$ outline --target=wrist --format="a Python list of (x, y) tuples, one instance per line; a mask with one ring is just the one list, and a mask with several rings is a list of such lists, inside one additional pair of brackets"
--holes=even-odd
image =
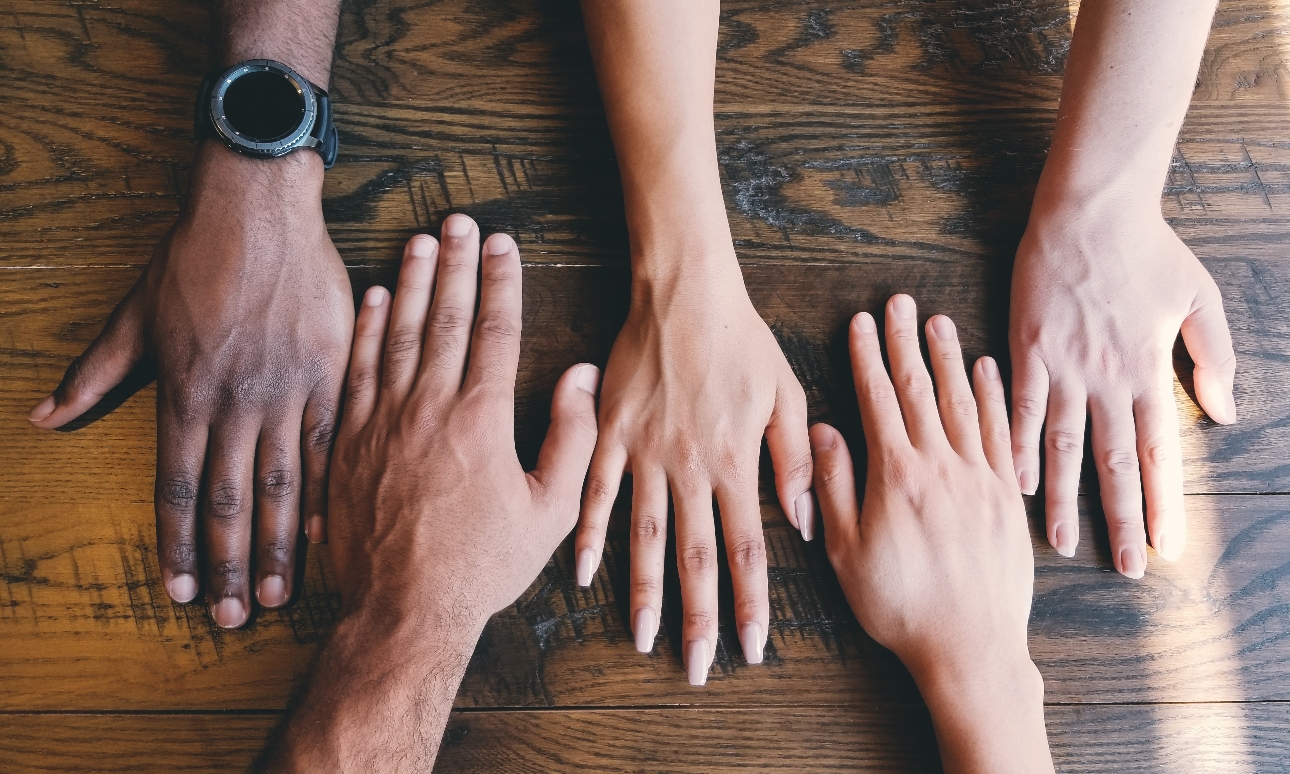
[(227, 208), (244, 202), (259, 207), (263, 204), (283, 203), (293, 206), (312, 204), (320, 209), (324, 170), (323, 159), (310, 149), (299, 149), (278, 158), (254, 158), (236, 152), (215, 139), (205, 139), (199, 145), (194, 168), (190, 197), (198, 203), (210, 197), (215, 205)]

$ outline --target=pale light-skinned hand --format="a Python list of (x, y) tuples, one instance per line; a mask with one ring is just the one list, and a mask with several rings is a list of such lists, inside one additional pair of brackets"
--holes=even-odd
[(1027, 623), (1033, 589), (1033, 558), (1026, 516), (1012, 466), (1003, 384), (993, 358), (980, 358), (968, 383), (954, 323), (939, 315), (927, 322), (928, 349), (936, 379), (935, 389), (920, 352), (915, 302), (908, 295), (896, 295), (887, 304), (885, 328), (891, 374), (885, 369), (874, 319), (867, 312), (855, 316), (850, 327), (850, 354), (869, 459), (862, 508), (857, 502), (853, 461), (839, 431), (821, 423), (810, 430), (827, 552), (850, 605), (867, 633), (901, 659), (917, 682), (931, 710), (947, 772), (1035, 772), (1052, 770), (1043, 723), (1042, 682), (1027, 652)]
[(1013, 362), (1013, 452), (1020, 485), (1025, 493), (1035, 493), (1039, 480), (1041, 432), (1045, 455), (1045, 496), (1048, 540), (1062, 555), (1073, 556), (1079, 537), (1077, 498), (1087, 419), (1091, 419), (1092, 447), (1115, 567), (1127, 577), (1142, 578), (1147, 565), (1146, 535), (1160, 557), (1174, 562), (1182, 555), (1186, 540), (1182, 455), (1174, 393), (1173, 346), (1180, 331), (1195, 364), (1194, 383), (1199, 404), (1215, 421), (1226, 424), (1236, 420), (1233, 392), (1235, 357), (1219, 290), (1207, 271), (1164, 221), (1155, 202), (1136, 210), (1121, 203), (1109, 212), (1037, 207), (1018, 252), (1012, 286), (1010, 340)]
[(747, 662), (760, 663), (769, 625), (767, 566), (758, 491), (759, 461), (762, 437), (767, 440), (782, 506), (807, 540), (813, 535), (813, 507), (809, 490), (811, 468), (805, 395), (767, 325), (750, 304), (733, 259), (720, 270), (735, 276), (701, 281), (691, 277), (661, 287), (641, 279), (634, 283), (632, 309), (608, 360), (600, 410), (600, 439), (591, 467), (576, 544), (578, 583), (588, 585), (601, 557), (611, 508), (625, 470), (632, 474), (630, 611), (638, 651), (651, 651), (661, 615), (669, 494), (675, 510), (676, 549), (682, 594), (684, 655), (690, 684), (702, 685), (716, 651), (718, 610), (718, 560), (713, 498), (719, 506), (733, 588), (736, 624)]

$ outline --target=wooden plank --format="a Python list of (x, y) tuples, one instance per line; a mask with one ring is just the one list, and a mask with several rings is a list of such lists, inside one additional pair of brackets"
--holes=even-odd
[[(152, 515), (153, 392), (147, 388), (106, 417), (72, 433), (39, 433), (21, 417), (89, 339), (136, 273), (128, 268), (0, 272), (0, 450), (0, 674), (6, 674), (0, 709), (248, 709), (281, 707), (336, 613), (324, 552), (311, 552), (301, 598), (288, 610), (263, 614), (243, 632), (219, 631), (200, 607), (171, 605), (158, 583)], [(1038, 574), (1032, 646), (1054, 701), (1165, 701), (1269, 699), (1290, 697), (1290, 645), (1282, 546), (1290, 541), (1290, 497), (1189, 497), (1191, 536), (1185, 561), (1173, 566), (1154, 561), (1146, 580), (1134, 584), (1114, 574), (1096, 503), (1084, 501), (1081, 551), (1073, 561), (1062, 560), (1043, 544), (1035, 511)], [(670, 576), (662, 635), (653, 657), (635, 654), (624, 622), (627, 554), (624, 498), (618, 510), (604, 567), (591, 590), (576, 588), (567, 544), (523, 599), (489, 626), (458, 700), (460, 706), (611, 706), (669, 703), (729, 704), (808, 696), (830, 703), (868, 702), (882, 695), (912, 696), (912, 686), (900, 665), (861, 633), (840, 595), (820, 545), (803, 546), (780, 514), (764, 474), (762, 500), (771, 566), (773, 629), (765, 667), (744, 666), (729, 620), (724, 621), (710, 687), (692, 692), (681, 680), (676, 579)], [(1000, 351), (1001, 332), (980, 265), (907, 263), (816, 267), (808, 275), (791, 266), (746, 267), (749, 287), (807, 387), (814, 415), (836, 421), (855, 438), (857, 425), (843, 342), (846, 319), (856, 309), (874, 309), (895, 289), (912, 290), (932, 308), (957, 317), (969, 354)], [(1277, 386), (1286, 339), (1283, 301), (1243, 307), (1261, 285), (1239, 285), (1231, 310), (1243, 359), (1239, 395), (1244, 424), (1222, 429), (1183, 409), (1189, 488), (1200, 491), (1285, 491), (1282, 429), (1289, 399)], [(526, 271), (525, 350), (516, 424), (523, 458), (534, 459), (550, 389), (565, 366), (582, 358), (603, 362), (624, 310), (625, 276), (619, 269), (530, 266)], [(1220, 277), (1277, 287), (1286, 282), (1273, 266), (1253, 262)], [(360, 287), (387, 270), (356, 270)]]
[[(939, 772), (935, 742), (924, 708), (908, 705), (891, 707), (747, 707), (735, 709), (668, 709), (456, 712), (450, 721), (436, 772), (550, 772), (626, 774), (641, 772), (893, 772)], [(1058, 772), (1188, 773), (1279, 772), (1290, 753), (1290, 707), (1281, 703), (1211, 704), (1051, 706), (1046, 711), (1050, 742)], [(222, 772), (242, 770), (259, 750), (279, 716), (272, 714), (148, 714), (141, 715), (7, 714), (0, 721), (0, 772)]]
[[(1068, 0), (1001, 4), (979, 0), (779, 4), (758, 0), (725, 6), (718, 100), (718, 139), (734, 234), (746, 262), (952, 258), (966, 253), (1008, 260), (1020, 235), (1051, 131), (1069, 25)], [(389, 3), (346, 7), (335, 87), (343, 160), (327, 177), (324, 208), (341, 253), (353, 264), (387, 261), (411, 230), (436, 223), (452, 209), (470, 208), (487, 226), (517, 234), (535, 261), (623, 265), (627, 245), (611, 144), (599, 107), (575, 3), (520, 2), (503, 14), (494, 5), (455, 1), (395, 10)], [(205, 67), (206, 3), (133, 0), (110, 7), (5, 0), (0, 6), (1, 101), (0, 266), (138, 265), (146, 260), (180, 208), (191, 158), (191, 94)], [(1276, 253), (1287, 238), (1290, 169), (1282, 128), (1290, 118), (1290, 96), (1283, 91), (1285, 11), (1270, 0), (1237, 0), (1222, 5), (1165, 200), (1167, 212), (1191, 244), (1223, 244), (1216, 257)]]

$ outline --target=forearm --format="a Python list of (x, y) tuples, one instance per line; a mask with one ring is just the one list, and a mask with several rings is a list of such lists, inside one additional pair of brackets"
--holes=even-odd
[(316, 85), (325, 89), (329, 84), (332, 57), (339, 16), (340, 0), (215, 0), (215, 15), (218, 33), (216, 53), (218, 66), (226, 67), (247, 59), (264, 58), (276, 60), (288, 65)]
[(1157, 206), (1176, 138), (1188, 107), (1217, 0), (1085, 0), (1080, 8), (1068, 59), (1055, 134), (1036, 197), (1036, 206), (1041, 208), (1074, 202), (1114, 201), (1117, 208), (1126, 204)]
[(943, 662), (912, 670), (931, 714), (945, 771), (949, 774), (1035, 774), (1054, 771), (1045, 730), (1042, 678), (1024, 651), (1010, 657), (1001, 657), (996, 649), (986, 648), (961, 664)]
[(715, 261), (737, 271), (721, 188), (714, 133), (713, 101), (719, 10), (719, 0), (582, 0), (588, 36), (622, 178), (634, 267), (637, 277), (671, 273), (680, 268)]
[(426, 772), (432, 768), (457, 691), (483, 624), (465, 626), (427, 621), (421, 617), (392, 625), (360, 613), (343, 619), (323, 649), (299, 701), (253, 771), (260, 772), (309, 772), (314, 773), (359, 771)]

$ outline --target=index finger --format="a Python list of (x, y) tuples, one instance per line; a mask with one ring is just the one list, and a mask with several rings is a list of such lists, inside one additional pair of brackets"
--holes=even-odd
[(868, 312), (861, 312), (852, 319), (849, 336), (852, 369), (866, 441), (871, 453), (895, 446), (906, 447), (910, 444), (894, 388), (883, 362), (874, 319)]

